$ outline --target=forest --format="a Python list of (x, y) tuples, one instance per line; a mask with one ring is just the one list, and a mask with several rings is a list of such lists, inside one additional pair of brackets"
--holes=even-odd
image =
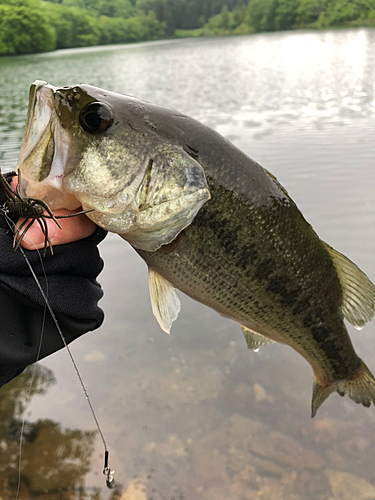
[(177, 37), (237, 35), (261, 32), (307, 28), (312, 29), (322, 29), (330, 27), (375, 26), (375, 0), (115, 0), (0, 0), (0, 55), (10, 55), (43, 52), (66, 48), (111, 44), (126, 43)]

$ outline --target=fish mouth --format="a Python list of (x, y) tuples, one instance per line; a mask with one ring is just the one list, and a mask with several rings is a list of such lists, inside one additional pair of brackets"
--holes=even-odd
[[(82, 203), (73, 194), (62, 191), (46, 183), (42, 183), (40, 184), (21, 175), (21, 171), (18, 169), (19, 183), (19, 191), (21, 196), (27, 198), (37, 200), (41, 200), (47, 204), (51, 210), (61, 210), (66, 209), (70, 211), (75, 211), (78, 209), (82, 209)], [(88, 207), (84, 209), (89, 209), (92, 207)]]
[(56, 88), (43, 81), (36, 81), (30, 86), (28, 113), (21, 144), (19, 160), (18, 159), (17, 170), (22, 170), (32, 181), (41, 182), (49, 176), (54, 160), (55, 143), (54, 132), (57, 117), (54, 104), (54, 93)]
[(22, 140), (19, 159), (16, 168), (19, 178), (19, 187), (21, 196), (44, 200), (52, 209), (66, 208), (73, 211), (82, 205), (73, 194), (62, 191), (62, 185), (65, 168), (71, 143), (71, 139), (69, 135), (61, 126), (55, 107), (55, 94), (58, 89), (44, 81), (37, 80), (30, 87), (28, 114)]

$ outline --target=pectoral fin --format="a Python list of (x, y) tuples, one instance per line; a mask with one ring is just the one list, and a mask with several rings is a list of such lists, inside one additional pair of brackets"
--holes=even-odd
[(164, 278), (158, 273), (150, 267), (148, 269), (148, 279), (152, 311), (160, 326), (166, 333), (170, 334), (170, 330), (173, 322), (177, 319), (179, 312), (181, 308), (181, 304), (174, 287)]
[(363, 272), (351, 261), (346, 257), (325, 243), (325, 245), (332, 259), (342, 286), (342, 300), (341, 311), (344, 316), (355, 328), (360, 329), (369, 321), (372, 319), (375, 313), (375, 286)]
[(246, 327), (241, 325), (241, 328), (245, 338), (248, 348), (257, 351), (261, 346), (269, 344), (274, 343), (274, 341), (262, 335), (251, 330)]

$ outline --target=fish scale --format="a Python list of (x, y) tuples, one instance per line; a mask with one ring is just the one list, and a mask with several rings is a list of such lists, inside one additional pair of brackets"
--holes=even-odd
[(320, 239), (275, 177), (211, 128), (181, 113), (131, 97), (84, 85), (57, 88), (38, 80), (31, 86), (28, 115), (21, 146), (18, 168), (22, 175), (21, 189), (23, 194), (43, 199), (53, 208), (81, 208), (94, 211), (87, 214), (95, 223), (127, 240), (147, 263), (152, 310), (162, 329), (168, 333), (180, 310), (176, 288), (241, 325), (248, 347), (254, 349), (273, 341), (289, 345), (308, 361), (314, 372), (312, 416), (331, 392), (335, 391), (367, 406), (375, 402), (375, 380), (362, 360), (356, 355), (344, 323), (344, 317), (358, 329), (373, 318), (375, 311), (375, 287), (364, 273), (352, 262)]
[[(341, 298), (341, 287), (337, 274), (327, 251), (309, 225), (303, 225), (308, 230), (299, 236), (305, 241), (302, 247), (307, 250), (302, 255), (293, 248), (287, 247), (290, 229), (284, 221), (295, 220), (289, 217), (278, 216), (277, 209), (270, 211), (271, 218), (268, 222), (262, 214), (262, 223), (251, 225), (241, 224), (237, 216), (235, 225), (229, 224), (221, 214), (226, 213), (226, 202), (231, 205), (231, 216), (240, 214), (245, 221), (258, 218), (251, 206), (242, 202), (231, 193), (209, 184), (213, 202), (216, 196), (220, 202), (220, 212), (213, 203), (204, 205), (193, 222), (179, 237), (178, 243), (170, 243), (176, 248), (170, 253), (167, 245), (154, 253), (137, 251), (149, 265), (171, 282), (174, 287), (181, 289), (191, 297), (212, 307), (223, 315), (229, 317), (250, 328), (279, 342), (287, 343), (293, 347), (321, 372), (320, 377), (327, 383), (346, 377), (359, 369), (359, 363), (338, 308), (329, 307), (330, 303), (338, 303)], [(247, 248), (253, 248), (259, 240), (263, 242), (259, 250), (243, 257)], [(285, 209), (297, 211), (297, 219), (303, 217), (293, 204), (281, 205), (281, 210)], [(233, 244), (233, 238), (241, 240), (241, 245)], [(292, 246), (302, 246), (298, 238)], [(331, 301), (327, 300), (327, 287)], [(333, 349), (336, 355), (330, 356)], [(269, 235), (272, 227), (272, 239)]]

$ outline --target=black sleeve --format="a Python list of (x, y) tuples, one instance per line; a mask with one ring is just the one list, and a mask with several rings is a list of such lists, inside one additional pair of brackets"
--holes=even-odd
[[(50, 314), (46, 309), (44, 300), (21, 251), (14, 252), (12, 248), (12, 234), (10, 230), (0, 226), (0, 387), (23, 371), (26, 366), (62, 348), (63, 343)], [(23, 250), (40, 282), (59, 323), (67, 343), (71, 342), (83, 334), (99, 327), (105, 318), (103, 312), (97, 305), (103, 294), (100, 286), (96, 279), (104, 266), (96, 245), (105, 238), (106, 231), (98, 228), (93, 236), (69, 244), (54, 246), (54, 256), (49, 253), (43, 258), (41, 252)], [(0, 207), (3, 202), (0, 195)]]

